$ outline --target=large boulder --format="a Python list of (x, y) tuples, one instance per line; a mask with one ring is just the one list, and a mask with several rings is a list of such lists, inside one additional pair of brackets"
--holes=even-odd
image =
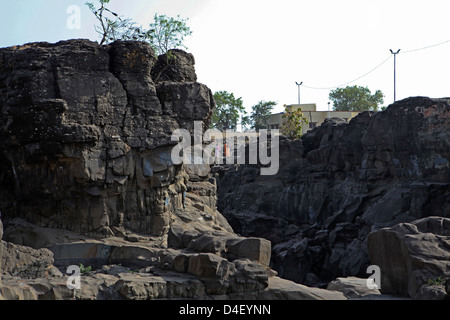
[[(343, 293), (338, 291), (321, 289), (322, 288), (309, 287), (284, 279), (277, 277), (271, 277), (269, 280), (269, 284), (268, 288), (257, 295), (257, 299), (264, 300), (348, 300)], [(234, 296), (237, 298), (240, 296), (236, 295)], [(245, 296), (240, 298), (245, 298)]]
[(350, 277), (344, 278), (338, 278), (334, 280), (328, 284), (327, 289), (341, 292), (348, 298), (353, 298), (353, 299), (365, 297), (375, 295), (379, 295), (381, 294), (379, 290), (375, 288), (370, 288), (367, 284), (367, 279), (362, 278)]
[(151, 72), (153, 78), (155, 82), (169, 81), (176, 82), (197, 82), (197, 77), (195, 71), (195, 60), (193, 55), (178, 49), (168, 50), (168, 53), (159, 56), (157, 61)]
[(381, 271), (381, 291), (415, 298), (418, 293), (422, 297), (428, 289), (422, 286), (438, 282), (437, 279), (441, 279), (441, 291), (445, 292), (444, 283), (446, 278), (450, 278), (450, 219), (441, 217), (428, 217), (408, 223), (401, 223), (391, 227), (381, 229), (370, 234), (368, 238), (368, 252), (371, 263), (379, 266)]
[(28, 278), (36, 278), (43, 277), (47, 274), (50, 267), (52, 267), (54, 260), (53, 254), (50, 250), (43, 248), (38, 250), (28, 247), (2, 241), (3, 250), (2, 261), (2, 274), (15, 277)]

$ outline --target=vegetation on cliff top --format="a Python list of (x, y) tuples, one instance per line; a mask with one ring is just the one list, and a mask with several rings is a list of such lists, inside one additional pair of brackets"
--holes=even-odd
[(159, 55), (168, 53), (170, 49), (186, 48), (184, 44), (184, 38), (192, 34), (192, 32), (186, 23), (188, 19), (183, 19), (178, 16), (176, 18), (155, 14), (153, 21), (149, 25), (149, 29), (147, 30), (137, 24), (132, 19), (123, 17), (112, 11), (107, 6), (111, 0), (97, 0), (99, 7), (90, 2), (85, 3), (98, 20), (98, 25), (94, 26), (101, 39), (99, 44), (103, 45), (118, 40), (131, 40), (148, 42), (153, 48), (156, 54)]

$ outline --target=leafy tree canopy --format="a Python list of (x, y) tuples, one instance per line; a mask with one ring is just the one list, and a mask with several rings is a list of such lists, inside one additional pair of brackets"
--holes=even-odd
[(227, 129), (236, 129), (237, 125), (239, 119), (241, 114), (245, 115), (246, 113), (243, 103), (242, 98), (235, 98), (234, 94), (226, 91), (219, 91), (214, 93), (214, 98), (216, 106), (212, 117), (211, 126), (212, 127), (223, 131)]
[(252, 111), (250, 116), (248, 120), (249, 120), (252, 129), (256, 130), (265, 129), (267, 128), (269, 116), (270, 116), (273, 109), (277, 104), (276, 102), (272, 101), (261, 101), (257, 104), (253, 106), (252, 107)]
[(378, 106), (384, 102), (384, 95), (379, 89), (372, 95), (370, 90), (366, 87), (356, 86), (348, 86), (344, 88), (339, 88), (331, 91), (329, 95), (329, 99), (333, 102), (334, 108), (333, 106), (334, 111), (367, 111), (371, 110), (376, 111), (378, 110)]
[(183, 44), (185, 37), (190, 35), (193, 33), (190, 29), (186, 24), (187, 20), (181, 19), (178, 14), (177, 19), (172, 17), (168, 17), (165, 15), (159, 15), (155, 14), (154, 18), (154, 22), (150, 23), (150, 31), (147, 31), (151, 40), (150, 44), (152, 45), (157, 55), (167, 53), (170, 49), (174, 49), (182, 47), (185, 48), (187, 47)]
[(300, 139), (302, 135), (303, 126), (309, 123), (306, 117), (304, 117), (303, 112), (299, 106), (296, 110), (291, 106), (285, 106), (285, 111), (282, 117), (283, 119), (283, 123), (280, 128), (280, 132), (287, 137), (291, 139)]
[(157, 55), (168, 53), (172, 49), (176, 49), (181, 47), (186, 48), (184, 45), (184, 38), (192, 34), (192, 32), (186, 23), (188, 21), (177, 16), (176, 18), (155, 14), (153, 21), (149, 25), (148, 31), (135, 23), (132, 19), (123, 17), (110, 10), (107, 6), (111, 0), (98, 0), (97, 6), (90, 2), (85, 3), (98, 21), (98, 25), (94, 26), (101, 39), (100, 45), (106, 44), (118, 40), (131, 40), (148, 42), (153, 48)]

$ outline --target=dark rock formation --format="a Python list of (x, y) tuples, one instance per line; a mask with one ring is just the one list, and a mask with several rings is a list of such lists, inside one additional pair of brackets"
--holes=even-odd
[[(63, 228), (82, 233), (97, 232), (106, 235), (122, 234), (127, 230), (135, 232), (149, 232), (157, 237), (166, 234), (170, 225), (171, 213), (182, 208), (182, 196), (188, 179), (181, 167), (171, 163), (171, 133), (178, 128), (191, 128), (193, 120), (208, 121), (215, 104), (210, 90), (202, 84), (194, 82), (166, 82), (156, 85), (150, 76), (157, 59), (147, 43), (118, 41), (106, 47), (86, 40), (71, 40), (55, 44), (37, 43), (0, 50), (0, 140), (1, 152), (0, 203), (4, 218), (18, 216), (42, 226)], [(160, 78), (169, 78), (164, 71)], [(185, 56), (177, 52), (176, 57)]]
[(303, 136), (299, 142), (280, 139), (280, 170), (275, 176), (260, 176), (258, 166), (244, 165), (225, 168), (219, 172), (219, 195), (218, 208), (226, 217), (235, 231), (242, 236), (265, 237), (273, 242), (272, 266), (283, 277), (302, 283), (319, 285), (341, 276), (358, 276), (367, 277), (366, 268), (370, 263), (367, 248), (367, 238), (370, 233), (381, 228), (430, 216), (450, 217), (450, 99), (435, 99), (417, 97), (399, 101), (388, 107), (386, 111), (375, 113), (365, 111), (347, 123), (339, 119), (331, 119)]
[(423, 297), (429, 285), (441, 286), (440, 290), (445, 296), (445, 279), (450, 278), (450, 218), (428, 217), (408, 223), (401, 223), (394, 226), (381, 229), (370, 234), (368, 238), (368, 249), (370, 261), (383, 269), (381, 282), (383, 291), (412, 298)]
[[(221, 166), (173, 164), (171, 154), (176, 142), (172, 141), (172, 133), (178, 129), (194, 130), (194, 121), (200, 121), (207, 129), (215, 103), (210, 88), (196, 81), (193, 55), (177, 50), (157, 58), (147, 43), (118, 41), (106, 46), (84, 40), (69, 40), (54, 44), (38, 43), (0, 49), (0, 234), (4, 231), (2, 245), (0, 299), (342, 299), (372, 295), (360, 286), (363, 281), (351, 278), (334, 285), (340, 292), (308, 287), (277, 277), (273, 267), (284, 277), (303, 283), (326, 287), (328, 282), (339, 276), (367, 276), (365, 272), (369, 263), (380, 263), (392, 285), (396, 276), (382, 258), (397, 252), (367, 253), (367, 241), (371, 232), (369, 250), (379, 243), (390, 250), (396, 246), (385, 243), (382, 235), (396, 231), (419, 238), (420, 234), (407, 232), (397, 224), (431, 216), (450, 217), (450, 107), (447, 99), (412, 98), (397, 102), (383, 112), (361, 114), (349, 123), (334, 118), (304, 136), (301, 141), (290, 141), (280, 136), (280, 171), (274, 176), (260, 175), (261, 165), (227, 165)], [(67, 266), (91, 266), (83, 271), (81, 289), (73, 290), (67, 286), (70, 274)], [(445, 288), (417, 282), (416, 298), (431, 296), (441, 297)], [(410, 282), (418, 273), (447, 276), (443, 263), (436, 269), (431, 261), (407, 276)], [(436, 242), (448, 254), (447, 241)], [(409, 256), (397, 254), (396, 258), (416, 261)], [(407, 243), (400, 235), (394, 243)], [(218, 205), (229, 221), (217, 209)]]
[[(215, 103), (210, 89), (196, 80), (193, 55), (176, 50), (157, 59), (147, 43), (118, 41), (106, 46), (84, 40), (70, 40), (56, 43), (33, 43), (22, 46), (0, 49), (0, 209), (5, 227), (1, 275), (0, 299), (203, 299), (300, 297), (310, 299), (345, 299), (343, 293), (304, 287), (276, 277), (276, 273), (268, 267), (271, 255), (271, 243), (266, 239), (238, 237), (216, 207), (216, 182), (207, 165), (177, 165), (172, 162), (171, 152), (175, 144), (171, 138), (175, 129), (186, 129), (193, 133), (194, 121), (201, 121), (205, 130), (208, 126)], [(74, 277), (69, 277), (78, 265), (81, 275), (80, 289), (70, 288)]]
[(168, 54), (164, 54), (158, 57), (158, 59), (155, 65), (152, 69), (152, 78), (156, 81), (190, 82), (196, 82), (197, 78), (194, 67), (195, 63), (194, 55), (190, 54), (178, 49), (170, 50)]

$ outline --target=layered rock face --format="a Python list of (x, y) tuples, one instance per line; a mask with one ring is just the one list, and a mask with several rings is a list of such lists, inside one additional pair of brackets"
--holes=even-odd
[[(121, 234), (126, 230), (137, 232), (149, 232), (156, 236), (166, 234), (170, 225), (171, 213), (183, 208), (182, 197), (187, 188), (188, 177), (180, 167), (171, 163), (171, 133), (178, 128), (191, 129), (194, 120), (203, 121), (207, 126), (214, 104), (211, 91), (204, 85), (193, 81), (192, 76), (172, 80), (176, 63), (159, 76), (166, 81), (155, 84), (151, 78), (152, 69), (161, 65), (148, 44), (137, 42), (118, 42), (102, 47), (86, 40), (74, 40), (53, 44), (39, 43), (2, 49), (0, 53), (1, 68), (0, 77), (0, 124), (1, 208), (4, 219), (12, 216), (24, 218), (41, 226), (56, 227), (84, 233), (97, 232), (107, 235)], [(195, 74), (192, 60), (192, 65), (183, 64), (183, 70), (188, 69)], [(182, 53), (176, 52), (175, 59), (185, 57)]]
[(450, 99), (435, 99), (416, 97), (396, 102), (384, 111), (376, 113), (364, 112), (347, 123), (339, 119), (331, 119), (303, 136), (300, 141), (280, 140), (280, 170), (275, 176), (260, 176), (258, 166), (244, 165), (221, 169), (219, 173), (219, 210), (225, 215), (236, 232), (244, 236), (265, 237), (273, 242), (272, 265), (283, 277), (302, 283), (319, 285), (340, 276), (361, 276), (367, 278), (366, 267), (371, 264), (367, 249), (367, 236), (378, 229), (430, 216), (450, 217)]

